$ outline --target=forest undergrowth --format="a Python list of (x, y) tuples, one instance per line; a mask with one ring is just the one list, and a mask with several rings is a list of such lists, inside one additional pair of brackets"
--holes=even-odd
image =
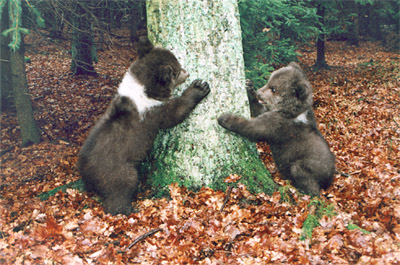
[[(376, 42), (362, 42), (359, 47), (350, 46), (344, 42), (327, 42), (326, 58), (331, 69), (312, 72), (312, 66), (315, 60), (315, 52), (301, 50), (300, 65), (305, 68), (314, 89), (315, 110), (319, 125), (337, 159), (337, 172), (332, 186), (317, 200), (298, 193), (277, 172), (266, 143), (258, 143), (260, 157), (282, 188), (271, 196), (263, 194), (252, 195), (240, 184), (226, 191), (215, 191), (205, 187), (196, 193), (174, 184), (170, 185), (170, 199), (146, 199), (142, 196), (136, 204), (139, 211), (128, 216), (112, 216), (105, 214), (99, 200), (82, 191), (70, 188), (42, 201), (37, 195), (78, 179), (76, 164), (79, 149), (94, 122), (106, 109), (124, 72), (135, 57), (134, 45), (121, 42), (99, 51), (96, 77), (74, 77), (69, 74), (70, 55), (62, 43), (51, 43), (39, 38), (31, 37), (27, 41), (27, 55), (31, 61), (26, 70), (36, 119), (42, 132), (42, 143), (21, 149), (18, 121), (15, 112), (1, 113), (0, 240), (0, 264), (400, 264), (400, 87), (399, 54), (388, 52)], [(233, 172), (227, 180), (233, 182), (240, 177)], [(311, 224), (312, 230), (305, 229)]]

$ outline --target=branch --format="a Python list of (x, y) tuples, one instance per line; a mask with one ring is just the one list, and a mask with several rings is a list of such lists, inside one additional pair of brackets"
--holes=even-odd
[(157, 228), (155, 229), (154, 229), (140, 236), (133, 241), (127, 248), (127, 250), (128, 250), (138, 243), (139, 242), (160, 231), (164, 231), (163, 230), (162, 228)]
[(226, 197), (225, 198), (223, 205), (221, 207), (220, 212), (221, 214), (223, 210), (229, 200), (231, 192), (233, 188), (232, 184), (231, 186), (229, 186)]
[(334, 173), (339, 174), (342, 176), (346, 177), (350, 177), (350, 176), (361, 172), (361, 170), (358, 171), (347, 173), (341, 171), (337, 171)]

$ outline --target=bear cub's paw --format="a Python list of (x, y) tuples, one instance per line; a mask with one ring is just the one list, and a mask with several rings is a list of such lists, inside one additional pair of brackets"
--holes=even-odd
[(250, 79), (246, 79), (245, 82), (245, 86), (247, 91), (255, 91), (254, 85), (252, 81)]
[(218, 123), (223, 127), (229, 130), (231, 130), (233, 126), (233, 125), (239, 118), (236, 116), (232, 114), (228, 113), (223, 113), (218, 119)]
[(254, 86), (253, 82), (249, 79), (246, 79), (245, 84), (247, 94), (250, 101), (256, 103), (258, 102), (257, 95), (257, 91), (254, 87)]
[(209, 84), (206, 82), (201, 81), (203, 80), (197, 79), (192, 82), (193, 83), (189, 86), (188, 91), (189, 91), (193, 94), (194, 98), (198, 101), (202, 100), (205, 97), (209, 94), (210, 90)]

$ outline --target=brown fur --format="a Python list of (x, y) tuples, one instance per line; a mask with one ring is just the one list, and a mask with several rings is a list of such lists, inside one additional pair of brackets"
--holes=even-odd
[[(103, 199), (105, 211), (114, 215), (120, 213), (128, 215), (132, 212), (132, 200), (136, 196), (138, 185), (138, 167), (152, 149), (154, 140), (159, 129), (171, 128), (184, 120), (196, 106), (210, 91), (208, 83), (198, 80), (194, 81), (179, 97), (171, 98), (173, 89), (186, 80), (188, 76), (187, 72), (183, 70), (174, 55), (168, 50), (155, 47), (145, 38), (139, 43), (138, 52), (138, 59), (130, 67), (119, 87), (119, 93), (113, 100), (109, 108), (92, 129), (79, 154), (78, 168), (87, 189), (98, 193)], [(133, 89), (142, 89), (144, 93), (138, 93)]]
[(312, 89), (305, 75), (298, 64), (292, 62), (288, 66), (273, 72), (267, 84), (256, 92), (251, 88), (252, 84), (248, 82), (248, 92), (253, 105), (255, 104), (254, 111), (256, 117), (249, 120), (232, 114), (225, 114), (219, 117), (218, 121), (220, 125), (229, 130), (239, 134), (254, 141), (267, 141), (270, 146), (274, 160), (281, 174), (286, 178), (290, 179), (295, 187), (308, 194), (316, 196), (320, 194), (320, 188), (326, 189), (330, 186), (334, 176), (335, 168), (335, 158), (317, 127), (312, 105)]

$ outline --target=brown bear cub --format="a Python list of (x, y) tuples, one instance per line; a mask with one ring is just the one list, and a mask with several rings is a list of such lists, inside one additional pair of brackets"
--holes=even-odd
[(130, 66), (118, 88), (118, 93), (105, 113), (94, 126), (80, 151), (78, 162), (78, 168), (87, 190), (96, 192), (103, 200), (105, 211), (114, 215), (120, 213), (128, 215), (132, 212), (132, 200), (135, 199), (138, 187), (138, 168), (153, 147), (153, 143), (159, 129), (170, 128), (182, 122), (202, 99), (207, 96), (210, 90), (208, 83), (196, 79), (180, 96), (171, 98), (174, 88), (183, 83), (189, 75), (182, 67), (172, 52), (162, 48), (155, 48), (146, 37), (138, 43), (138, 59)]
[(317, 127), (312, 105), (312, 88), (301, 68), (297, 63), (292, 62), (287, 66), (272, 73), (267, 84), (255, 92), (250, 81), (247, 82), (247, 88), (250, 100), (255, 104), (254, 111), (255, 117), (250, 120), (230, 114), (224, 114), (218, 118), (219, 124), (229, 130), (237, 133), (253, 141), (266, 141), (270, 146), (275, 163), (282, 176), (292, 181), (293, 185), (301, 191), (314, 196), (319, 196), (321, 188), (326, 189), (331, 185), (335, 171), (335, 158)]

